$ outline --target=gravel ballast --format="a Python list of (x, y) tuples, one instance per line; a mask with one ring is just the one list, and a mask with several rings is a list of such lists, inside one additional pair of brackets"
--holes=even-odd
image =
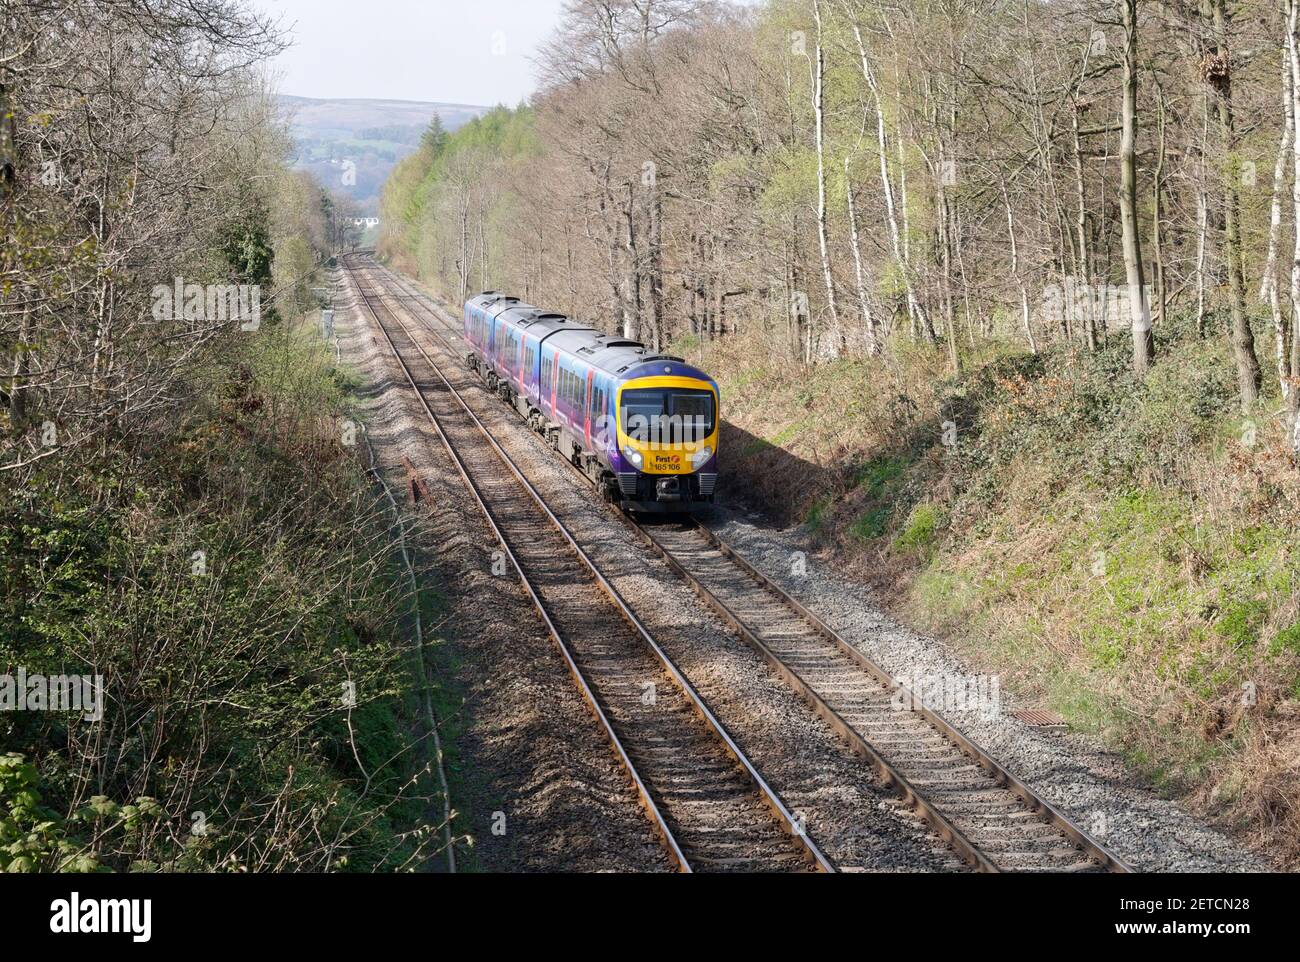
[[(1019, 707), (1010, 692), (1001, 692), (1001, 711), (994, 715), (984, 710), (945, 710), (946, 718), (1038, 793), (1138, 871), (1151, 872), (1267, 871), (1269, 867), (1237, 842), (1151, 791), (1115, 756), (1081, 733), (1044, 733), (1010, 716)], [(803, 529), (771, 527), (758, 512), (736, 510), (721, 506), (709, 525), (758, 569), (815, 612), (848, 641), (896, 677), (970, 677), (970, 670), (940, 642), (897, 623), (874, 600), (871, 588), (841, 575), (828, 557), (818, 554)], [(802, 565), (794, 563), (800, 554), (807, 561)]]
[[(634, 609), (648, 624), (672, 657), (791, 808), (806, 818), (811, 835), (842, 868), (864, 870), (954, 870), (962, 867), (874, 777), (764, 663), (595, 498), (591, 488), (448, 351), (444, 371)], [(1259, 871), (1268, 867), (1239, 844), (1146, 788), (1118, 759), (1081, 734), (1045, 734), (1012, 718), (1013, 697), (1003, 691), (1000, 712), (945, 710), (947, 718), (1039, 793), (1139, 871)], [(723, 506), (709, 519), (714, 529), (759, 568), (887, 670), (901, 677), (969, 676), (969, 670), (940, 643), (899, 625), (875, 602), (870, 589), (835, 570), (832, 560), (816, 553), (803, 530), (773, 527), (757, 514)], [(434, 338), (426, 346), (446, 351)]]
[(417, 511), (409, 511), (410, 543), (417, 551), (427, 593), (443, 595), (438, 618), (427, 629), (429, 637), (438, 640), (439, 684), (451, 690), (460, 707), (441, 718), (444, 729), (456, 732), (450, 768), (455, 833), (475, 839), (457, 849), (462, 864), (478, 870), (504, 872), (626, 872), (669, 871), (673, 868), (608, 743), (574, 685), (534, 609), (515, 579), (493, 575), (493, 552), (500, 550), (395, 362), (344, 273), (342, 302), (336, 305), (336, 327), (342, 359), (362, 380), (358, 408), (388, 483), (399, 494), (408, 487), (403, 455), (415, 464), (432, 498)]

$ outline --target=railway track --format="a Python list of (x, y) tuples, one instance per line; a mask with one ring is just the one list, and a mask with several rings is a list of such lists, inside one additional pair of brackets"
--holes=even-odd
[(385, 279), (377, 267), (358, 266), (350, 259), (344, 261), (367, 312), (371, 315), (467, 487), (529, 595), (673, 860), (682, 871), (834, 871), (833, 867), (659, 645), (444, 376), (403, 316), (402, 299), (383, 290)]
[(910, 804), (980, 870), (1028, 872), (1130, 871), (1129, 867), (1014, 776), (996, 760), (739, 555), (712, 531), (693, 520), (682, 523), (634, 525), (643, 539), (810, 704), (861, 755), (868, 759)]
[[(645, 524), (611, 509), (762, 657), (933, 829), (975, 869), (987, 872), (1130, 872), (1130, 867), (1008, 771), (1003, 765), (910, 692), (698, 521)], [(459, 332), (419, 294), (386, 268), (378, 268), (400, 293), (401, 302), (416, 305), (429, 320), (427, 327), (457, 357)]]

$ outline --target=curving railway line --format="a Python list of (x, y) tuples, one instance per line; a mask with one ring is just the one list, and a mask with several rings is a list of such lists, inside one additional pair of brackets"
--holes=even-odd
[(682, 871), (834, 871), (833, 867), (659, 645), (459, 395), (421, 343), (403, 305), (383, 290), (377, 268), (364, 266), (345, 260), (363, 305), (385, 339), (471, 495), (488, 522), (607, 737), (672, 859)]
[[(786, 683), (974, 870), (989, 872), (1128, 872), (1132, 869), (919, 699), (904, 700), (913, 710), (898, 710), (900, 684), (698, 521), (641, 522), (611, 508), (611, 515), (620, 519), (757, 652)], [(367, 261), (365, 281), (362, 296), (401, 361), (401, 352), (378, 315), (393, 312), (379, 303), (378, 281), (392, 290), (381, 295), (410, 314), (417, 309), (425, 319), (421, 326), (457, 357), (459, 332), (443, 313), (391, 271)], [(562, 532), (569, 554), (579, 557), (619, 608), (624, 624), (633, 624), (645, 650), (656, 651), (660, 666), (706, 719), (711, 716), (690, 687), (513, 464), (478, 423), (478, 428), (508, 467), (513, 482), (529, 489), (533, 510), (547, 516), (553, 530)], [(565, 635), (547, 619), (557, 643), (587, 634), (586, 656), (610, 650), (598, 643), (602, 632), (618, 630), (612, 622), (595, 625), (586, 609), (578, 608), (580, 619)], [(671, 848), (673, 820), (657, 813), (654, 790), (637, 775), (639, 755), (617, 747), (647, 807)], [(615, 745), (619, 745), (616, 722), (626, 725), (637, 713), (619, 702), (617, 681), (610, 686), (612, 722), (602, 712), (603, 700), (584, 689)], [(754, 784), (766, 788), (760, 776), (717, 723), (713, 728)], [(693, 744), (678, 741), (650, 760), (684, 765)], [(703, 856), (700, 864), (742, 870), (764, 865)], [(769, 789), (766, 801), (788, 832), (793, 822)], [(830, 868), (806, 834), (794, 833), (809, 847), (814, 866)], [(449, 389), (432, 358), (415, 344), (427, 368)], [(549, 581), (552, 591), (563, 591), (564, 582)], [(398, 340), (411, 334), (400, 321)], [(533, 595), (546, 618), (545, 601)], [(580, 671), (566, 654), (582, 687)]]

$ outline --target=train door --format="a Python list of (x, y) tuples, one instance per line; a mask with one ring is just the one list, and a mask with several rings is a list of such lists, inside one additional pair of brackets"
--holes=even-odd
[(583, 407), (584, 415), (584, 434), (587, 450), (592, 450), (592, 418), (591, 414), (595, 372), (595, 368), (589, 368), (587, 374)]

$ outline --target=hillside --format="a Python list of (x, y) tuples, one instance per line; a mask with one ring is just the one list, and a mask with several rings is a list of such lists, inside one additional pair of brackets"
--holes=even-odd
[(321, 184), (356, 201), (361, 215), (377, 215), (379, 190), (399, 160), (412, 153), (435, 115), (447, 130), (455, 130), (484, 113), (486, 108), (472, 105), (376, 99), (321, 99), (284, 95), (279, 98), (287, 116), (296, 151), (294, 168), (310, 172)]

